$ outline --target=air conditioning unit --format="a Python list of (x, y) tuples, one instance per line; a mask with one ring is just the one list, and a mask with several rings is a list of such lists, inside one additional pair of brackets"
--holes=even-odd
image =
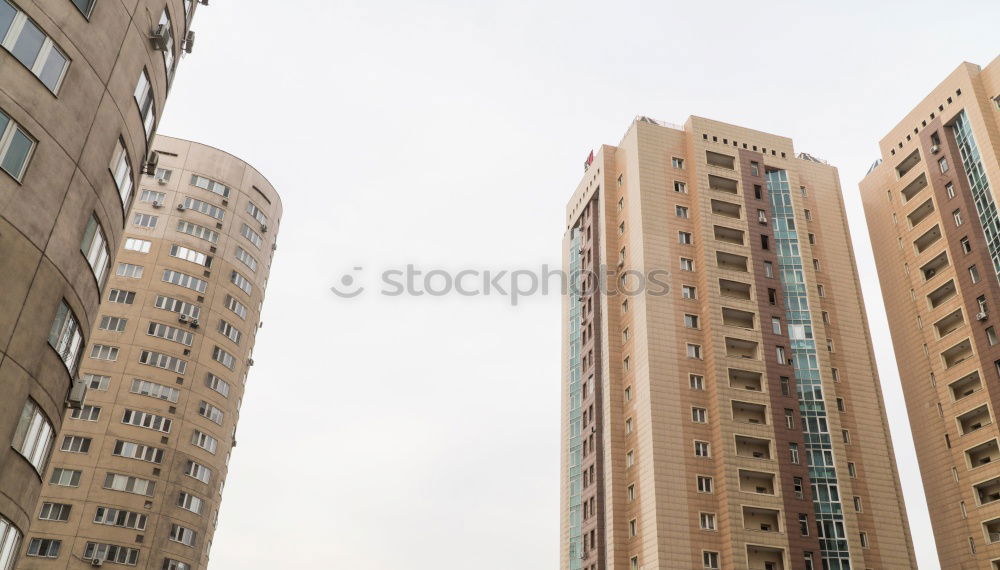
[(188, 315), (186, 314), (181, 313), (178, 318), (178, 321), (182, 323), (186, 323), (190, 320), (189, 319)]
[(192, 319), (190, 323), (190, 326), (194, 328), (198, 328), (200, 324), (198, 319)]
[(195, 31), (189, 31), (186, 36), (185, 40), (183, 44), (183, 49), (187, 54), (192, 52), (195, 40)]
[(170, 35), (170, 31), (167, 25), (163, 24), (158, 24), (150, 34), (150, 41), (154, 50), (159, 51), (167, 51), (168, 47), (168, 43)]
[(759, 215), (759, 222), (766, 225), (767, 223), (767, 219), (766, 215), (762, 212), (760, 212)]
[(933, 154), (937, 154), (940, 150), (940, 149), (939, 145), (932, 145), (931, 148), (931, 153)]
[(208, 6), (209, 4), (209, 0), (199, 0), (199, 3), (203, 5)]
[(165, 185), (167, 184), (167, 180), (163, 178), (157, 178), (157, 182), (161, 185)]
[(976, 318), (981, 321), (987, 320), (988, 316), (986, 312), (985, 311), (981, 311), (977, 313)]
[(223, 206), (228, 206), (229, 202), (228, 199), (223, 198), (222, 201), (221, 200)]
[(266, 233), (268, 230), (267, 225), (262, 223), (261, 228), (262, 233)]
[(185, 211), (186, 207), (181, 203), (179, 203), (176, 208), (177, 210), (182, 212)]
[(253, 358), (249, 358), (247, 362), (248, 366), (254, 366), (254, 360)]
[(88, 386), (87, 384), (78, 378), (75, 378), (72, 383), (66, 402), (66, 407), (73, 409), (81, 409), (84, 404)]
[(96, 567), (102, 567), (104, 562), (104, 560), (100, 558), (95, 558), (90, 561), (91, 566)]
[(161, 203), (158, 201), (153, 201), (152, 203), (152, 207), (157, 209), (162, 208), (162, 203)]

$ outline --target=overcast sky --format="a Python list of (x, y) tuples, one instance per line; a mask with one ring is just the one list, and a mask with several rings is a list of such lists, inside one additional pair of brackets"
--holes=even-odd
[(252, 369), (212, 556), (211, 570), (318, 569), (550, 570), (558, 566), (559, 477), (560, 301), (557, 295), (536, 296), (513, 308), (504, 297), (389, 298), (368, 292), (350, 301), (328, 291), (346, 272), (373, 286), (379, 271), (412, 263), (428, 268), (514, 269), (559, 264), (565, 204), (582, 175), (582, 162), (593, 147), (617, 143), (637, 113), (680, 124), (693, 114), (791, 137), (797, 149), (827, 159), (840, 170), (920, 568), (938, 567), (856, 183), (878, 156), (877, 141), (963, 59), (984, 65), (998, 55), (996, 1), (922, 1), (622, 2), (294, 0), (215, 0), (196, 12), (196, 50), (183, 61), (159, 132), (216, 146), (249, 161), (268, 177), (283, 197), (284, 213)]

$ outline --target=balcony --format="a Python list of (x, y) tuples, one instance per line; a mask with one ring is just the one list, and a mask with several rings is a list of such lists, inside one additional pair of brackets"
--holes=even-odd
[(740, 469), (738, 475), (739, 477), (740, 491), (750, 493), (769, 495), (775, 495), (774, 474)]
[(937, 275), (937, 273), (949, 266), (949, 260), (946, 252), (943, 251), (930, 261), (920, 268), (925, 281), (928, 281)]
[(738, 282), (725, 279), (719, 279), (720, 295), (724, 297), (742, 300), (751, 300), (751, 286), (746, 283)]
[(950, 280), (927, 295), (927, 296), (931, 309), (936, 308), (955, 296), (957, 292), (954, 280)]
[(735, 170), (735, 157), (710, 151), (706, 151), (706, 157), (708, 165), (724, 168), (731, 170)]
[(721, 192), (735, 195), (738, 194), (738, 184), (736, 180), (713, 175), (709, 175), (708, 177), (710, 189)]
[(914, 241), (914, 246), (917, 253), (922, 253), (932, 245), (940, 240), (942, 236), (942, 233), (939, 225), (936, 225), (926, 232)]
[(726, 307), (722, 307), (723, 325), (752, 330), (754, 330), (755, 314), (751, 312)]
[(762, 373), (729, 368), (728, 373), (730, 387), (745, 390), (758, 392), (762, 391)]
[(736, 456), (767, 460), (771, 459), (771, 451), (770, 440), (747, 436), (735, 435)]
[(987, 442), (967, 449), (965, 453), (971, 470), (1000, 460), (1000, 448), (996, 439)]
[(935, 331), (940, 339), (954, 332), (964, 324), (963, 310), (959, 309), (950, 313), (938, 321), (934, 324)]
[(747, 550), (748, 570), (785, 570), (784, 561), (784, 553), (783, 549), (752, 545), (748, 545)]
[(919, 150), (915, 150), (900, 162), (896, 167), (896, 171), (899, 178), (903, 178), (908, 172), (920, 162), (920, 157)]
[(725, 337), (726, 356), (731, 358), (754, 359), (758, 359), (758, 344), (757, 342), (734, 338), (729, 337)]
[(741, 219), (741, 205), (714, 199), (711, 199), (711, 209), (712, 213), (725, 217), (736, 219)]
[(941, 355), (945, 368), (949, 369), (973, 357), (973, 352), (970, 340), (966, 339), (943, 352)]
[(983, 405), (962, 414), (956, 418), (959, 426), (960, 434), (967, 435), (991, 424), (992, 423), (990, 413), (986, 404)]
[(916, 178), (901, 191), (904, 203), (908, 202), (912, 199), (925, 188), (928, 186), (926, 174), (922, 173)]
[(748, 257), (737, 255), (721, 251), (716, 251), (717, 264), (720, 269), (731, 271), (748, 272)]
[(736, 401), (732, 401), (732, 413), (734, 421), (737, 422), (762, 425), (767, 424), (767, 409), (765, 405)]
[(985, 505), (1000, 501), (1000, 477), (996, 477), (973, 486), (977, 499), (980, 505)]
[(951, 383), (949, 386), (953, 399), (958, 401), (974, 394), (982, 389), (983, 385), (978, 371), (977, 371)]
[(745, 244), (744, 237), (744, 232), (736, 229), (715, 225), (714, 228), (714, 236), (717, 241), (741, 246)]
[(781, 531), (779, 526), (780, 516), (780, 511), (773, 509), (743, 506), (743, 516), (744, 528), (748, 530), (777, 533)]
[(991, 544), (1000, 542), (1000, 517), (983, 523), (984, 531), (987, 543)]
[(932, 214), (935, 210), (932, 200), (928, 199), (906, 216), (909, 221), (910, 227), (915, 227), (922, 221)]

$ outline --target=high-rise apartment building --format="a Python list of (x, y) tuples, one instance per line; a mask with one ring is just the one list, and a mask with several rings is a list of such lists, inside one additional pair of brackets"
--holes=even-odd
[(105, 294), (110, 255), (120, 244), (142, 168), (181, 53), (193, 45), (190, 24), (196, 8), (194, 0), (146, 0), (126, 3), (106, 0), (0, 0), (0, 293), (0, 464), (0, 570), (10, 570), (29, 524), (62, 415), (91, 326), (96, 322), (100, 297)]
[(790, 139), (693, 116), (680, 128), (642, 117), (633, 123), (618, 146), (604, 146), (588, 160), (586, 172), (568, 205), (564, 245), (566, 271), (610, 274), (603, 290), (589, 278), (564, 300), (562, 515), (562, 569), (571, 570), (682, 568), (777, 570), (916, 567), (836, 169), (805, 154), (796, 155)]
[(1000, 58), (984, 68), (964, 62), (911, 111), (880, 143), (881, 158), (860, 184), (898, 365), (942, 568), (1000, 570), (1000, 433), (996, 420), (1000, 395), (1000, 310), (1000, 220), (996, 206), (1000, 175)]
[(89, 389), (84, 407), (68, 413), (54, 443), (54, 450), (17, 569), (87, 568), (96, 560), (156, 570), (189, 570), (206, 568), (248, 373), (281, 213), (278, 193), (258, 171), (228, 153), (200, 144), (158, 135), (153, 146), (160, 157), (155, 176), (144, 176), (137, 190), (137, 200), (110, 271), (100, 311), (80, 363), (80, 374)]

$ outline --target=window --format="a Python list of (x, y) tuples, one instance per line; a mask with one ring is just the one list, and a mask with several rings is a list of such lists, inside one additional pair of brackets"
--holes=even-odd
[(698, 492), (705, 493), (713, 493), (713, 478), (708, 476), (697, 476), (697, 488)]
[(246, 224), (244, 223), (241, 228), (241, 235), (252, 243), (259, 248), (262, 246), (263, 241), (262, 236), (253, 230)]
[(211, 264), (211, 258), (205, 254), (192, 249), (174, 244), (172, 244), (169, 251), (170, 256), (197, 264), (202, 266), (209, 267)]
[(694, 271), (694, 261), (691, 259), (682, 257), (680, 260), (680, 266), (681, 270), (686, 271)]
[(214, 244), (218, 242), (219, 234), (216, 232), (205, 227), (182, 220), (181, 219), (178, 223), (177, 231), (209, 242)]
[(58, 558), (61, 545), (61, 541), (52, 539), (32, 538), (29, 542), (25, 555), (31, 557), (37, 557)]
[[(229, 369), (231, 370), (235, 368), (236, 362), (236, 357), (229, 353), (220, 347), (216, 346), (213, 351), (213, 359), (219, 362)], [(626, 366), (625, 364), (626, 372), (628, 369), (628, 358), (626, 358)]]
[(136, 378), (132, 382), (130, 389), (131, 393), (171, 402), (172, 403), (177, 403), (180, 395), (180, 390), (171, 387), (148, 381)]
[(976, 283), (980, 280), (980, 276), (976, 265), (972, 265), (968, 269), (972, 283)]
[(811, 221), (812, 219), (811, 211), (808, 209), (804, 209), (804, 216), (807, 221)]
[(630, 417), (625, 420), (625, 434), (628, 435), (632, 433), (633, 431), (633, 419)]
[[(246, 319), (248, 312), (247, 307), (228, 294), (225, 299), (225, 303), (226, 307), (237, 315), (242, 319)], [(623, 304), (623, 308), (628, 305)], [(624, 308), (622, 312), (626, 312)]]
[(124, 247), (125, 250), (138, 252), (141, 253), (150, 253), (152, 242), (134, 238), (127, 238)]
[(207, 484), (211, 480), (212, 471), (207, 467), (196, 462), (189, 460), (185, 470), (185, 474), (200, 481)]
[(158, 216), (152, 215), (151, 214), (135, 213), (133, 217), (133, 225), (144, 228), (150, 229), (155, 228), (158, 222)]
[(764, 261), (763, 264), (764, 264), (765, 276), (769, 278), (774, 278), (773, 263), (769, 261)]
[(856, 478), (857, 476), (856, 464), (853, 462), (848, 462), (848, 471), (851, 478)]
[(685, 219), (689, 217), (689, 208), (682, 206), (678, 205), (674, 207), (676, 216), (681, 218), (685, 218)]
[(628, 450), (626, 453), (626, 468), (632, 467), (635, 463), (635, 455), (633, 450)]
[(0, 37), (3, 47), (38, 78), (53, 93), (57, 93), (69, 63), (68, 59), (49, 37), (25, 14), (6, 1), (0, 0)]
[(815, 239), (815, 235), (811, 233), (809, 233), (808, 236), (808, 240), (809, 244), (814, 245), (815, 245), (816, 241)]
[(164, 192), (155, 191), (146, 189), (142, 189), (140, 195), (140, 202), (150, 203), (163, 204), (166, 196)]
[(769, 249), (769, 236), (762, 234), (760, 235), (761, 245), (762, 249), (767, 250)]
[(633, 555), (630, 559), (629, 568), (629, 570), (639, 570), (639, 566), (638, 557)]
[(203, 514), (204, 504), (204, 500), (191, 494), (184, 492), (180, 492), (178, 498), (177, 506), (190, 511), (199, 515)]
[(171, 20), (167, 9), (165, 8), (160, 18), (159, 25), (165, 30), (166, 38), (165, 47), (162, 51), (167, 80), (168, 84), (171, 81), (173, 73), (174, 55), (174, 47), (173, 30), (171, 24)]
[(860, 532), (860, 541), (863, 548), (869, 548), (869, 542), (868, 537), (866, 532)]
[(127, 210), (132, 195), (133, 185), (133, 171), (123, 139), (119, 138), (116, 144), (109, 167), (119, 194), (123, 208)]
[(634, 501), (636, 497), (635, 487), (634, 483), (627, 486), (627, 501), (630, 502)]
[[(73, 505), (48, 502), (43, 502), (39, 516), (39, 519), (44, 520), (63, 522), (67, 521)], [(2, 558), (0, 558), (0, 568), (6, 568), (2, 563)], [(0, 538), (2, 538), (2, 533), (0, 533)]]
[(695, 457), (703, 457), (707, 458), (710, 457), (710, 445), (708, 442), (700, 441), (695, 441), (694, 443)]
[(858, 496), (854, 496), (853, 499), (854, 508), (856, 512), (863, 512), (862, 505), (862, 501), (861, 497)]
[(33, 400), (27, 399), (23, 408), (11, 445), (20, 454), (27, 459), (39, 474), (43, 472), (52, 446), (55, 434), (52, 424), (38, 405)]
[(794, 410), (789, 408), (785, 408), (784, 413), (786, 428), (792, 430), (790, 429), (794, 429)]
[(696, 289), (694, 286), (684, 285), (682, 287), (682, 298), (687, 299), (697, 299)]
[(133, 304), (135, 297), (135, 292), (116, 289), (111, 289), (108, 300), (112, 303)]
[(789, 446), (790, 462), (793, 464), (800, 464), (800, 460), (799, 449), (797, 443), (790, 443)]
[(267, 224), (267, 218), (263, 211), (251, 201), (252, 202), (248, 202), (247, 209), (246, 211), (260, 223), (260, 224), (265, 225)]
[(677, 193), (687, 193), (686, 184), (686, 183), (679, 181), (674, 181), (674, 191)]
[(845, 398), (839, 397), (836, 400), (837, 408), (839, 412), (846, 412), (846, 403), (844, 399)]
[(685, 314), (684, 317), (684, 323), (686, 328), (690, 328), (695, 329), (699, 328), (699, 320), (697, 315)]
[(83, 337), (79, 323), (74, 314), (63, 299), (57, 310), (49, 336), (49, 345), (58, 353), (66, 368), (71, 374), (75, 373), (80, 351), (83, 344)]
[(82, 472), (78, 470), (74, 470), (62, 468), (54, 468), (49, 483), (53, 485), (72, 487), (78, 487), (80, 483)]
[(212, 454), (216, 453), (218, 446), (218, 440), (215, 438), (205, 433), (195, 429), (192, 436), (192, 444), (205, 450)]
[(620, 198), (617, 204), (617, 211), (620, 212), (623, 210), (624, 206), (624, 198)]
[(213, 192), (225, 198), (228, 198), (230, 194), (230, 188), (220, 183), (202, 176), (196, 175), (192, 175), (190, 185), (198, 187)]
[(185, 563), (168, 558), (164, 559), (163, 570), (191, 570), (191, 566)]
[(106, 476), (103, 487), (107, 489), (152, 497), (155, 489), (155, 482), (148, 480), (125, 475), (108, 472)]
[(960, 226), (964, 223), (963, 222), (962, 214), (960, 209), (957, 209), (953, 211), (953, 215), (954, 221), (956, 226)]
[(971, 252), (971, 246), (968, 238), (963, 236), (960, 240), (960, 245), (963, 253), (967, 254)]
[(751, 161), (750, 165), (751, 173), (752, 176), (758, 176), (760, 175), (759, 168), (759, 163), (754, 161)]
[(154, 95), (147, 72), (143, 69), (139, 77), (134, 94), (134, 98), (138, 106), (139, 113), (142, 121), (147, 140), (151, 137), (154, 124), (156, 119)]
[(772, 317), (772, 332), (778, 335), (782, 334), (781, 321), (780, 317)]
[(138, 563), (139, 551), (140, 550), (117, 545), (102, 543), (86, 542), (83, 558), (87, 560), (99, 559), (103, 560), (107, 563), (111, 563), (134, 566)]
[(160, 338), (187, 346), (191, 346), (193, 342), (194, 336), (191, 332), (165, 324), (154, 322), (149, 322), (146, 335)]
[(823, 284), (817, 284), (817, 290), (818, 296), (823, 297), (825, 297), (825, 288)]
[(704, 376), (692, 374), (688, 376), (691, 389), (696, 390), (704, 390)]
[(948, 158), (941, 158), (938, 162), (939, 168), (941, 173), (947, 173), (949, 170), (949, 165), (947, 159)]
[(767, 291), (768, 293), (768, 298), (769, 304), (774, 305), (776, 305), (776, 300), (777, 294), (776, 289), (770, 288), (769, 287)]
[(832, 339), (826, 339), (826, 345), (827, 349), (830, 353), (834, 351), (834, 344)]
[(680, 158), (674, 157), (672, 157), (672, 167), (678, 169), (683, 169), (684, 165), (684, 160)]
[(92, 438), (87, 437), (66, 435), (63, 440), (60, 448), (61, 452), (88, 454), (91, 445)]
[[(101, 407), (90, 405), (84, 405), (80, 408), (73, 409), (71, 413), (71, 418), (75, 420), (88, 421), (98, 421), (101, 411)], [(111, 380), (106, 376), (101, 376), (97, 377), (87, 374), (92, 378), (87, 380), (90, 389), (101, 390), (99, 382), (97, 388), (93, 387), (95, 383), (94, 379), (104, 379)], [(103, 383), (103, 390), (107, 391), (107, 384)]]
[(191, 289), (200, 293), (205, 293), (207, 289), (207, 282), (190, 275), (167, 269), (163, 272), (162, 281)]
[(174, 298), (158, 295), (153, 305), (157, 308), (185, 315), (193, 319), (197, 319), (200, 315), (200, 307)]
[(162, 463), (164, 455), (164, 450), (142, 444), (121, 440), (117, 440), (113, 449), (113, 455), (126, 458), (135, 459), (152, 463), (158, 464)]
[(231, 282), (238, 287), (248, 295), (252, 294), (252, 285), (248, 279), (236, 271), (234, 270), (231, 274)]
[[(89, 19), (91, 12), (96, 0), (72, 0), (74, 4), (78, 9), (84, 16)], [(0, 564), (0, 569), (4, 568), (2, 564)]]
[(86, 258), (99, 287), (103, 286), (110, 262), (110, 256), (106, 238), (95, 214), (90, 217), (81, 242), (81, 251)]
[(691, 409), (692, 413), (692, 421), (695, 423), (707, 423), (707, 410), (704, 408), (698, 408), (696, 407)]
[(256, 271), (258, 264), (257, 260), (243, 249), (242, 247), (237, 246), (236, 251), (235, 257), (245, 265), (252, 271)]
[(831, 322), (829, 314), (827, 311), (822, 311), (821, 314), (821, 318), (823, 323), (826, 324), (831, 324)]
[(169, 434), (172, 426), (172, 420), (168, 418), (147, 412), (125, 409), (123, 413), (122, 422), (123, 424), (141, 427)]
[(790, 381), (789, 377), (781, 376), (780, 379), (781, 394), (786, 397), (791, 395), (790, 390)]
[(187, 209), (191, 209), (195, 211), (206, 215), (220, 221), (224, 220), (225, 210), (206, 202), (190, 197), (185, 197), (183, 205)]
[(687, 346), (687, 356), (690, 358), (701, 359), (701, 346), (696, 344), (692, 344), (688, 343)]
[(144, 267), (139, 265), (124, 263), (119, 263), (116, 270), (116, 275), (120, 277), (136, 279), (140, 279), (143, 275)]
[(199, 407), (199, 415), (204, 417), (217, 424), (221, 425), (224, 420), (224, 415), (223, 411), (205, 401), (201, 401)]
[(91, 348), (90, 358), (93, 359), (111, 361), (117, 361), (119, 353), (119, 347), (99, 344), (94, 344)]
[[(225, 321), (220, 319), (218, 331), (236, 344), (240, 344), (241, 335), (240, 331), (231, 324)], [(623, 330), (623, 342), (628, 341), (628, 329)]]
[(99, 524), (139, 530), (145, 530), (147, 522), (147, 515), (120, 509), (110, 507), (98, 506), (95, 513), (94, 523)]
[(784, 346), (776, 346), (776, 359), (779, 364), (786, 364), (786, 354)]
[(985, 329), (985, 333), (990, 346), (995, 346), (998, 342), (998, 336), (994, 326), (990, 326)]
[(949, 182), (945, 186), (947, 198), (950, 199), (955, 197), (955, 191), (953, 183)]
[(793, 477), (793, 490), (796, 497), (800, 499), (804, 498), (803, 479), (802, 477)]
[(624, 398), (626, 402), (628, 402), (632, 400), (632, 391), (631, 386), (627, 386), (624, 390)]
[(685, 245), (689, 245), (693, 243), (692, 233), (688, 232), (680, 231), (678, 233), (678, 237), (679, 243)]
[(703, 551), (703, 568), (706, 569), (717, 570), (720, 568), (719, 557), (719, 553), (710, 551)]
[(809, 523), (807, 514), (799, 513), (798, 515), (798, 519), (800, 531), (801, 536), (809, 536)]
[(754, 184), (753, 186), (754, 194), (755, 199), (762, 199), (762, 186), (758, 184)]
[(714, 513), (700, 513), (699, 517), (700, 523), (700, 528), (703, 530), (708, 530), (712, 531), (716, 530), (716, 517)]
[(842, 435), (843, 443), (847, 444), (851, 444), (850, 434), (849, 430), (845, 429), (842, 430)]

